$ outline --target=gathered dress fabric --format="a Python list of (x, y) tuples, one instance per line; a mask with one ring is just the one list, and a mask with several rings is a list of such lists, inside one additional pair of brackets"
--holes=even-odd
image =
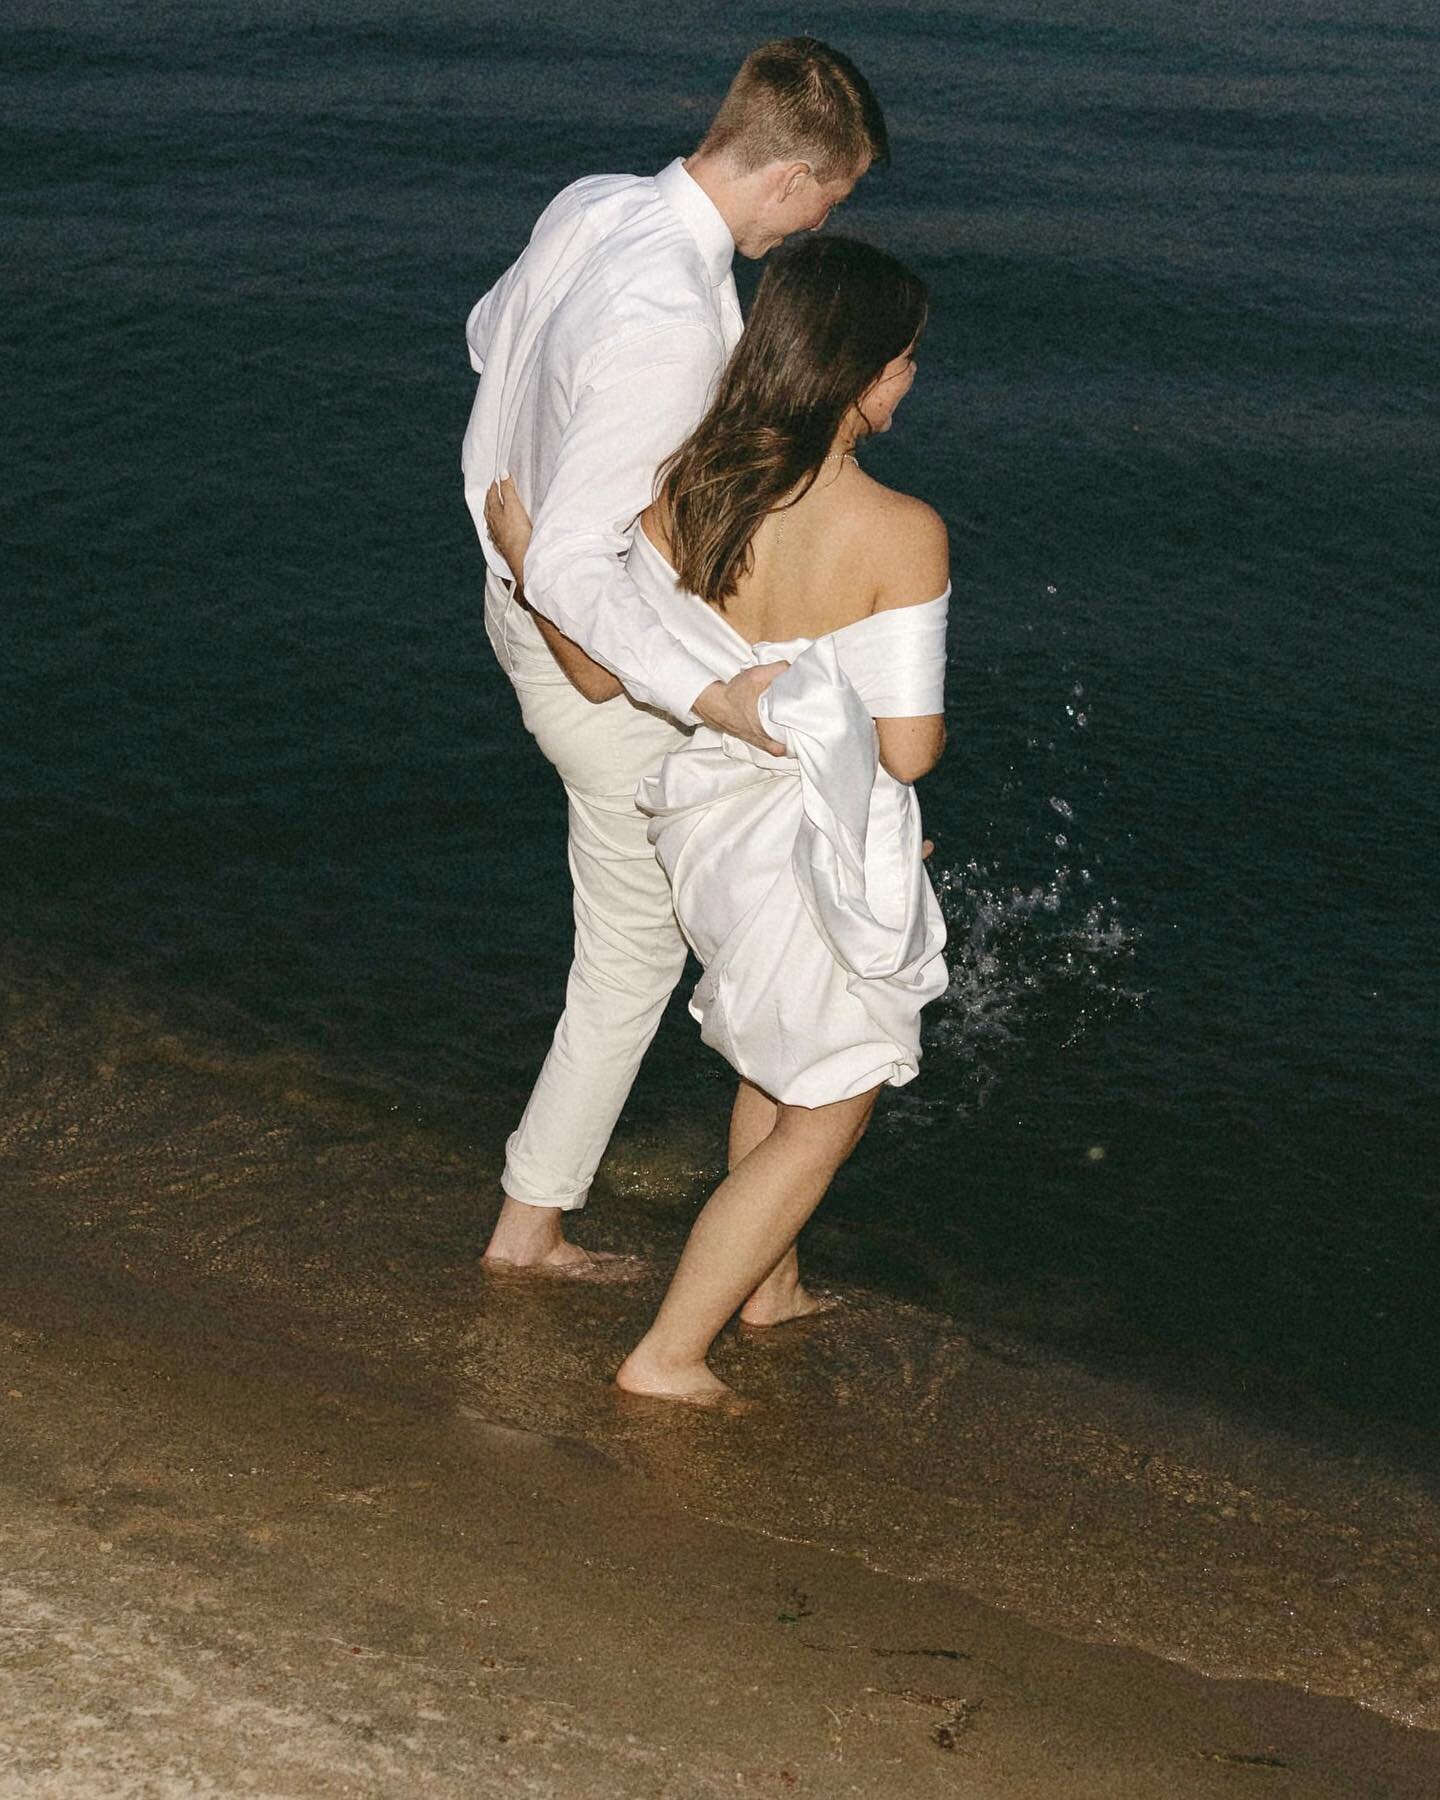
[(640, 529), (629, 556), (632, 578), (665, 606), (665, 623), (697, 653), (735, 672), (746, 665), (789, 660), (761, 702), (762, 718), (788, 752), (780, 759), (702, 726), (639, 786), (637, 801), (671, 885), (677, 918), (704, 971), (689, 1003), (705, 1040), (748, 1080), (781, 1103), (813, 1107), (856, 1096), (880, 1084), (903, 1085), (919, 1071), (921, 1008), (946, 990), (945, 926), (923, 862), (920, 813), (913, 787), (892, 777), (879, 762), (875, 718), (924, 716), (942, 712), (948, 590), (932, 601), (877, 613), (819, 638), (749, 644), (715, 609), (680, 587), (670, 565)]

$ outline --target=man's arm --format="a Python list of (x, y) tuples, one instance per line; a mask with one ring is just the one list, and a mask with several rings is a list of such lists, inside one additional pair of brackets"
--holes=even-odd
[(632, 696), (690, 724), (698, 718), (757, 743), (770, 743), (755, 713), (755, 701), (768, 683), (756, 670), (742, 671), (733, 689), (675, 639), (654, 607), (642, 596), (622, 563), (635, 518), (651, 502), (656, 468), (683, 440), (702, 414), (722, 357), (721, 345), (699, 324), (667, 326), (623, 347), (587, 384), (565, 431), (553, 477), (539, 510), (523, 571), (527, 602), (620, 679)]

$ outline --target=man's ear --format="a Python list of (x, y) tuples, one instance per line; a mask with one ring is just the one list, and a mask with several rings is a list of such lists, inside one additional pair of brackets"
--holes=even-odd
[(813, 174), (812, 166), (808, 162), (801, 161), (777, 166), (781, 178), (777, 186), (778, 198), (782, 201), (787, 201), (793, 197), (805, 179)]

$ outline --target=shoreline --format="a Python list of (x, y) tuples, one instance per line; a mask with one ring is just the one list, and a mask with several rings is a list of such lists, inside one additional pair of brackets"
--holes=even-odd
[(782, 1544), (678, 1511), (650, 1484), (582, 1441), (490, 1423), (398, 1347), (371, 1355), (335, 1347), (275, 1300), (157, 1292), (145, 1279), (98, 1276), (0, 1292), (8, 1359), (4, 1519), (7, 1681), (0, 1699), (0, 1796), (188, 1796), (196, 1793), (534, 1795), (560, 1800), (676, 1800), (733, 1794), (974, 1796), (976, 1800), (1211, 1800), (1253, 1776), (1286, 1800), (1427, 1800), (1440, 1776), (1440, 1738), (1274, 1683), (1212, 1680), (1130, 1649), (1075, 1643), (982, 1604), (946, 1584), (904, 1582), (815, 1547)]
[[(57, 985), (50, 967), (8, 985), (25, 1021), (9, 1051), (10, 1101), (2, 1120), (8, 1322), (24, 1332), (26, 1307), (53, 1307), (73, 1342), (88, 1311), (115, 1309), (114, 1353), (124, 1359), (155, 1334), (206, 1327), (242, 1354), (256, 1314), (273, 1314), (277, 1367), (299, 1356), (346, 1366), (352, 1386), (403, 1387), (426, 1418), (596, 1470), (672, 1531), (740, 1532), (756, 1555), (841, 1564), (911, 1598), (931, 1592), (1067, 1644), (1073, 1657), (1160, 1656), (1188, 1679), (1281, 1680), (1416, 1726), (1440, 1726), (1440, 1659), (1434, 1550), (1440, 1513), (1424, 1456), (1401, 1461), (1361, 1428), (1318, 1444), (1303, 1420), (1235, 1418), (1206, 1395), (1160, 1391), (1001, 1332), (852, 1289), (844, 1312), (757, 1343), (726, 1334), (717, 1368), (766, 1403), (742, 1421), (619, 1405), (607, 1378), (657, 1293), (688, 1216), (677, 1171), (641, 1158), (616, 1169), (588, 1236), (654, 1257), (646, 1279), (628, 1288), (485, 1281), (475, 1270), (503, 1140), (502, 1117), (471, 1117), (466, 1135), (413, 1111), (397, 1086), (338, 1076), (263, 1039), (222, 1045), (117, 985), (102, 1001), (81, 981)], [(581, 1481), (566, 1503), (581, 1513), (590, 1506)], [(1440, 1735), (1423, 1740), (1440, 1776)]]

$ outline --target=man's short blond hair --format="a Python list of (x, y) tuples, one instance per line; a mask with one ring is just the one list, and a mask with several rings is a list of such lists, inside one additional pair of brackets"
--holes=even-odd
[(851, 60), (813, 37), (796, 37), (767, 42), (749, 55), (736, 76), (700, 148), (706, 154), (723, 154), (747, 174), (775, 162), (806, 161), (821, 182), (852, 174), (866, 166), (889, 161), (888, 137), (882, 110), (868, 82)]

